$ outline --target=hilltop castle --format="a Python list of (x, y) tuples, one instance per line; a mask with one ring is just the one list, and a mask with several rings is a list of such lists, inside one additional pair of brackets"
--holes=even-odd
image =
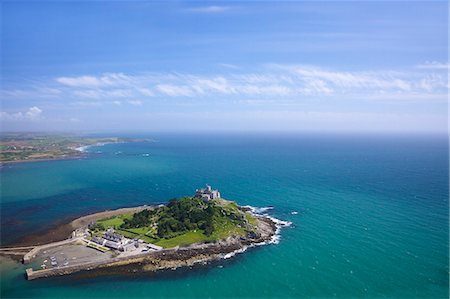
[(211, 186), (207, 185), (206, 184), (206, 188), (196, 189), (196, 192), (195, 197), (198, 197), (204, 200), (204, 201), (208, 201), (213, 199), (220, 198), (220, 192), (217, 190), (212, 190)]

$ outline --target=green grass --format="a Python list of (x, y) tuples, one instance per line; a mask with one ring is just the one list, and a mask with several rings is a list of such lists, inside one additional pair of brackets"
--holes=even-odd
[(244, 214), (247, 221), (249, 223), (254, 226), (256, 226), (257, 222), (257, 219), (253, 216), (248, 213), (246, 213)]
[(116, 229), (116, 232), (128, 238), (133, 239), (139, 237), (139, 235), (127, 230)]
[(104, 219), (98, 220), (97, 223), (102, 224), (105, 228), (109, 228), (112, 227), (116, 229), (120, 229), (119, 228), (122, 223), (123, 225), (124, 219), (131, 219), (133, 214), (131, 213), (127, 213), (129, 214), (123, 214), (119, 215)]
[(239, 227), (231, 220), (227, 218), (220, 218), (218, 219), (214, 219), (214, 228), (215, 228), (213, 232), (209, 238), (211, 240), (217, 240), (225, 238), (233, 235), (237, 236), (241, 236), (246, 234), (244, 229)]
[(149, 243), (156, 244), (156, 242), (160, 239), (153, 238), (145, 235), (141, 235), (140, 237), (139, 235), (139, 239), (145, 240), (144, 241)]
[(203, 234), (204, 233), (200, 230), (196, 230), (198, 231), (190, 231), (184, 234), (168, 239), (161, 239), (154, 243), (154, 244), (167, 248), (171, 248), (180, 245), (186, 245), (198, 242), (205, 241), (209, 240), (209, 238)]
[(142, 227), (138, 228), (130, 228), (126, 230), (129, 231), (130, 231), (139, 235), (150, 235), (150, 236), (154, 235), (155, 231), (155, 229), (151, 227)]

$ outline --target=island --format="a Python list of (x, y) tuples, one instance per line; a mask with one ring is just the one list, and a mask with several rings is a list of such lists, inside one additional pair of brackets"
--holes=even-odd
[(166, 204), (143, 206), (102, 212), (82, 217), (71, 222), (75, 229), (67, 239), (42, 245), (1, 248), (0, 254), (23, 255), (23, 262), (31, 266), (25, 271), (28, 280), (59, 275), (64, 275), (82, 271), (101, 270), (108, 268), (121, 269), (132, 266), (134, 271), (156, 271), (164, 269), (171, 269), (205, 263), (214, 260), (231, 257), (238, 252), (243, 252), (249, 247), (271, 243), (275, 241), (282, 223), (267, 215), (256, 214), (254, 208), (240, 206), (232, 201), (221, 198), (220, 192), (207, 185), (206, 188), (197, 189), (195, 195), (172, 199)]
[(112, 137), (107, 137), (97, 138), (67, 134), (50, 134), (28, 133), (3, 133), (0, 137), (0, 163), (27, 162), (35, 161), (52, 160), (80, 158), (86, 155), (85, 149), (90, 146), (102, 145), (116, 143), (146, 141), (148, 140), (139, 139)]

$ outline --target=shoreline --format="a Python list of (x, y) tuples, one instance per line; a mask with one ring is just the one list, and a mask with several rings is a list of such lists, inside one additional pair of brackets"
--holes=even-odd
[(53, 158), (33, 159), (22, 160), (6, 161), (2, 161), (0, 162), (0, 166), (6, 166), (10, 164), (32, 163), (37, 162), (48, 162), (53, 161), (72, 160), (81, 159), (87, 157), (87, 152), (81, 152), (81, 151), (68, 156), (61, 156)]
[(57, 156), (53, 158), (46, 158), (38, 159), (40, 158), (32, 159), (20, 160), (4, 161), (0, 161), (0, 166), (5, 166), (9, 164), (25, 163), (40, 162), (58, 161), (65, 160), (71, 160), (85, 158), (88, 156), (89, 152), (85, 150), (91, 147), (100, 146), (111, 144), (126, 143), (126, 141), (119, 141), (115, 142), (101, 142), (93, 144), (88, 144), (75, 147), (68, 147), (75, 152), (65, 155)]

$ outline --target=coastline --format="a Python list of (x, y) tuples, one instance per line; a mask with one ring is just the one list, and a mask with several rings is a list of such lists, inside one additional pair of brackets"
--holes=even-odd
[(73, 154), (64, 156), (60, 156), (53, 158), (33, 159), (22, 160), (6, 161), (0, 161), (0, 166), (5, 166), (11, 164), (31, 163), (36, 162), (48, 162), (53, 161), (70, 160), (74, 160), (84, 158), (87, 156), (87, 152), (83, 152), (79, 151), (81, 152), (76, 152)]
[(55, 161), (68, 160), (79, 159), (87, 157), (88, 153), (86, 150), (91, 147), (98, 146), (102, 146), (106, 145), (111, 144), (125, 143), (125, 141), (119, 141), (115, 142), (103, 142), (92, 144), (87, 144), (79, 146), (73, 147), (69, 147), (70, 150), (73, 150), (73, 152), (68, 154), (63, 155), (52, 158), (46, 158), (38, 159), (40, 158), (22, 160), (0, 161), (0, 166), (4, 166), (10, 164), (22, 163), (43, 162)]

